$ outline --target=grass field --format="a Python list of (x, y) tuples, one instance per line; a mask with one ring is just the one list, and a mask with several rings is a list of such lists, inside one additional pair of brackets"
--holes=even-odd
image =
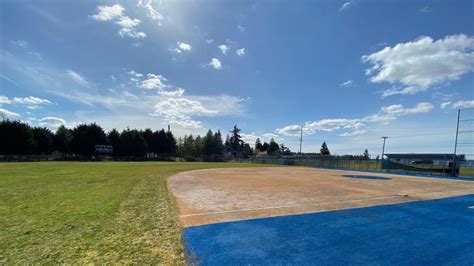
[(0, 238), (0, 264), (49, 263), (143, 263), (185, 264), (180, 229), (176, 221), (177, 214), (175, 203), (167, 190), (166, 177), (182, 171), (207, 168), (260, 166), (253, 164), (212, 163), (161, 163), (107, 162), (96, 163), (72, 162), (43, 162), (39, 163), (8, 163), (0, 164)]

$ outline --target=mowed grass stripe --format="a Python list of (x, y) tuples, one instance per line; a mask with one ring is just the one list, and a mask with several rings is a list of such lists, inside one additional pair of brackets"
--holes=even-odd
[(0, 237), (0, 263), (80, 263), (95, 262), (99, 263), (116, 262), (185, 264), (180, 229), (177, 223), (177, 211), (174, 200), (167, 190), (166, 177), (182, 171), (210, 168), (260, 166), (253, 164), (217, 163), (120, 162), (100, 162), (96, 163), (72, 162), (42, 162), (38, 163), (8, 163), (0, 164)]

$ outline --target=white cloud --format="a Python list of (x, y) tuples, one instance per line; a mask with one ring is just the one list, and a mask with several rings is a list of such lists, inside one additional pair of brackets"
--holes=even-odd
[(17, 97), (11, 98), (11, 99), (5, 96), (1, 95), (0, 96), (0, 106), (3, 104), (19, 104), (26, 105), (27, 108), (31, 109), (35, 109), (39, 108), (40, 105), (51, 104), (52, 102), (46, 99), (41, 98), (32, 96), (26, 97)]
[(155, 104), (155, 110), (152, 116), (159, 116), (164, 118), (170, 123), (179, 125), (183, 127), (194, 128), (199, 128), (202, 126), (201, 122), (192, 119), (191, 115), (196, 116), (208, 116), (213, 115), (218, 113), (217, 111), (208, 109), (206, 108), (198, 101), (185, 98), (167, 98)]
[(12, 101), (15, 103), (23, 104), (28, 105), (36, 105), (47, 104), (51, 104), (51, 101), (44, 99), (32, 96), (28, 96), (30, 97), (18, 98), (20, 97), (14, 97)]
[(228, 45), (222, 44), (217, 47), (221, 50), (222, 54), (226, 55), (227, 52), (230, 48)]
[(266, 142), (269, 143), (271, 139), (274, 139), (274, 141), (280, 144), (285, 140), (278, 135), (273, 133), (267, 133), (259, 135), (253, 132), (248, 134), (246, 133), (242, 133), (240, 134), (242, 138), (243, 141), (250, 144), (252, 146), (254, 145), (258, 137), (262, 143)]
[(161, 75), (154, 74), (150, 73), (148, 73), (146, 79), (142, 80), (140, 85), (139, 86), (140, 88), (149, 89), (163, 89), (168, 87), (170, 87), (164, 83), (168, 80), (166, 78)]
[(133, 19), (127, 16), (122, 16), (116, 23), (123, 28), (133, 28), (140, 24), (140, 20), (135, 18), (136, 19)]
[(64, 119), (57, 117), (45, 117), (38, 120), (39, 121), (39, 125), (49, 127), (56, 128), (62, 125), (66, 125), (66, 121)]
[[(303, 128), (303, 135), (312, 135), (318, 131), (331, 132), (342, 130), (350, 130), (338, 135), (340, 136), (351, 136), (360, 135), (366, 133), (365, 127), (366, 127), (365, 123), (379, 123), (386, 124), (402, 116), (420, 113), (426, 113), (431, 111), (434, 107), (431, 103), (422, 102), (411, 108), (406, 108), (402, 105), (399, 104), (381, 107), (380, 112), (360, 119), (359, 118), (353, 119), (324, 119), (312, 122), (306, 122)], [(289, 125), (282, 128), (276, 128), (276, 133), (287, 136), (300, 136), (301, 130), (301, 125)]]
[(425, 6), (419, 10), (421, 11), (419, 12), (426, 13), (431, 13), (432, 11), (432, 10), (429, 6)]
[(164, 20), (164, 16), (158, 11), (154, 8), (152, 4), (152, 0), (138, 0), (136, 5), (145, 9), (147, 13), (147, 17), (158, 22), (158, 25), (161, 25), (162, 20)]
[(177, 47), (169, 50), (173, 52), (180, 53), (180, 55), (183, 51), (187, 51), (188, 52), (192, 50), (192, 46), (189, 44), (182, 42), (177, 42)]
[(359, 121), (361, 120), (357, 119), (324, 119), (310, 123), (306, 123), (304, 127), (303, 126), (303, 131), (307, 133), (307, 134), (311, 134), (315, 132), (316, 131), (324, 131), (329, 132), (336, 131), (342, 129), (358, 129), (364, 126), (365, 125)]
[(346, 2), (344, 3), (343, 3), (341, 7), (340, 6), (339, 11), (342, 11), (348, 8), (351, 4), (350, 2)]
[(142, 77), (144, 75), (133, 70), (132, 70), (127, 73), (131, 75), (132, 75), (138, 78)]
[(143, 32), (140, 32), (136, 31), (135, 27), (130, 27), (128, 28), (124, 27), (119, 30), (119, 35), (122, 37), (140, 38), (145, 38), (146, 36), (147, 35)]
[(43, 59), (42, 55), (40, 53), (36, 52), (31, 52), (27, 53), (34, 56), (35, 57), (37, 58), (35, 59), (41, 60)]
[(208, 39), (205, 41), (209, 44), (213, 43), (215, 41), (212, 39)]
[(14, 40), (16, 41), (11, 41), (12, 44), (20, 47), (24, 47), (23, 48), (28, 46), (28, 42), (23, 40)]
[(123, 15), (124, 8), (120, 4), (116, 4), (112, 6), (97, 6), (97, 14), (91, 16), (92, 19), (99, 21), (110, 21), (115, 20), (116, 24), (120, 26), (119, 34), (121, 37), (142, 38), (146, 37), (146, 33), (137, 31), (136, 28), (141, 22), (139, 19), (133, 18)]
[(172, 52), (178, 53), (180, 54), (183, 52), (178, 48), (173, 48), (171, 49), (170, 47), (169, 51)]
[(14, 116), (20, 116), (19, 114), (8, 110), (3, 108), (0, 108), (0, 118), (6, 118)]
[(216, 58), (212, 58), (210, 63), (207, 65), (213, 67), (214, 69), (219, 70), (222, 68), (222, 65), (220, 60)]
[(155, 89), (162, 90), (171, 86), (167, 84), (166, 85), (167, 80), (164, 76), (157, 74), (150, 73), (146, 74), (146, 76), (133, 70), (126, 72), (131, 76), (130, 81), (136, 84), (139, 88), (150, 89)]
[(182, 88), (176, 88), (175, 90), (171, 91), (159, 90), (158, 93), (159, 95), (171, 97), (178, 97), (182, 96), (185, 92), (186, 91)]
[(179, 42), (177, 43), (180, 50), (187, 51), (191, 51), (192, 47), (191, 45), (183, 42)]
[(405, 112), (405, 114), (409, 114), (424, 113), (430, 112), (434, 107), (431, 103), (422, 102), (422, 103), (417, 104), (415, 107), (406, 109)]
[(444, 109), (448, 107), (451, 103), (451, 101), (447, 101), (449, 102), (444, 102), (439, 106), (443, 109)]
[(82, 76), (78, 73), (74, 71), (67, 69), (66, 71), (69, 77), (74, 81), (79, 84), (83, 86), (88, 87), (90, 86), (89, 82)]
[(472, 108), (474, 108), (474, 100), (462, 100), (455, 103), (453, 103), (452, 108), (455, 109)]
[(338, 135), (341, 136), (346, 137), (351, 136), (355, 136), (364, 134), (368, 131), (364, 130), (355, 130), (351, 132), (346, 132)]
[(352, 80), (348, 80), (340, 84), (341, 87), (349, 87), (353, 85), (353, 81)]
[(236, 53), (238, 56), (242, 56), (245, 55), (245, 48), (240, 48), (242, 49), (238, 49), (237, 48)]
[[(300, 136), (301, 132), (301, 126), (299, 125), (288, 125), (288, 126), (281, 128), (277, 128), (276, 131), (279, 134), (287, 136)], [(305, 133), (304, 131), (303, 133)]]
[(98, 6), (97, 9), (98, 14), (92, 15), (93, 20), (104, 21), (109, 21), (122, 16), (124, 9), (120, 4), (116, 4), (112, 6)]
[(3, 104), (11, 104), (12, 102), (7, 96), (1, 95), (0, 96), (0, 107), (2, 103)]
[(237, 25), (238, 30), (242, 32), (246, 31), (245, 30), (245, 27), (241, 26), (242, 25)]
[(383, 106), (378, 114), (376, 114), (363, 118), (362, 121), (367, 122), (378, 122), (386, 124), (394, 120), (398, 117), (408, 115), (410, 114), (425, 113), (429, 112), (435, 107), (430, 103), (423, 102), (418, 104), (411, 108), (406, 108), (402, 105), (399, 104), (387, 106)]
[(413, 94), (430, 89), (431, 87), (444, 84), (450, 81), (459, 79), (462, 75), (473, 71), (474, 67), (474, 38), (461, 34), (446, 37), (435, 41), (430, 37), (421, 37), (413, 41), (405, 43), (400, 43), (392, 47), (387, 47), (375, 53), (368, 55), (362, 57), (363, 62), (372, 64), (372, 66), (366, 70), (366, 74), (371, 76), (370, 81), (374, 83), (387, 82), (394, 85), (391, 89), (385, 90), (381, 96), (385, 97), (398, 94)]
[(432, 97), (436, 99), (439, 99), (443, 101), (451, 101), (456, 93), (448, 93), (434, 92), (433, 94), (432, 92)]

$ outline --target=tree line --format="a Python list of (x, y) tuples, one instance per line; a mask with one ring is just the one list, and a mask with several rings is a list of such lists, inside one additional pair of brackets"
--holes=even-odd
[(64, 154), (71, 154), (89, 156), (97, 154), (96, 149), (96, 145), (110, 145), (114, 148), (112, 155), (117, 156), (143, 156), (150, 152), (158, 154), (173, 154), (176, 150), (176, 141), (172, 133), (163, 129), (159, 131), (130, 129), (126, 129), (121, 132), (114, 129), (106, 133), (103, 128), (95, 123), (79, 125), (72, 129), (69, 129), (62, 125), (54, 132), (47, 128), (43, 127), (31, 127), (29, 124), (18, 121), (13, 121), (5, 120), (0, 122), (0, 154), (5, 155), (47, 155), (53, 152), (58, 152)]
[(44, 127), (33, 127), (26, 123), (20, 121), (0, 120), (0, 155), (48, 155), (54, 152), (71, 156), (89, 156), (98, 155), (95, 145), (109, 145), (113, 147), (112, 157), (143, 157), (148, 155), (157, 156), (178, 156), (190, 160), (222, 160), (232, 158), (246, 158), (257, 153), (265, 153), (270, 155), (291, 154), (290, 150), (283, 144), (279, 145), (272, 138), (269, 143), (261, 143), (258, 138), (254, 148), (242, 140), (239, 129), (236, 124), (223, 141), (220, 130), (214, 133), (210, 129), (205, 136), (195, 135), (187, 135), (183, 137), (176, 138), (170, 130), (165, 131), (164, 129), (154, 131), (150, 129), (140, 130), (128, 128), (120, 132), (114, 129), (106, 133), (103, 128), (95, 123), (78, 125), (71, 129), (61, 126), (54, 132)]

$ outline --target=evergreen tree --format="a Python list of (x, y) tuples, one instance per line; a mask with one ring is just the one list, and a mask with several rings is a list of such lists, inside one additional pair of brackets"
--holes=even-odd
[(244, 143), (242, 147), (242, 151), (244, 158), (248, 158), (251, 154), (252, 156), (253, 151), (249, 144), (248, 143)]
[(175, 138), (171, 131), (167, 131), (166, 134), (166, 138), (164, 148), (164, 153), (168, 155), (172, 155), (176, 152), (177, 148), (177, 143)]
[(232, 131), (230, 131), (232, 134), (229, 141), (230, 143), (231, 148), (235, 151), (241, 151), (243, 142), (242, 142), (240, 134), (239, 134), (241, 130), (235, 125)]
[(216, 148), (216, 143), (214, 140), (214, 135), (212, 131), (210, 130), (209, 129), (206, 135), (203, 139), (203, 155), (208, 156), (215, 154)]
[(5, 155), (22, 155), (29, 154), (33, 151), (33, 147), (34, 143), (33, 134), (31, 128), (28, 124), (22, 122), (16, 121), (2, 120), (4, 121), (0, 121), (0, 154)]
[(148, 147), (146, 141), (142, 135), (138, 130), (134, 129), (135, 130), (125, 129), (120, 135), (120, 151), (122, 155), (129, 156), (145, 156), (148, 151)]
[(262, 150), (260, 151), (264, 151), (263, 152), (268, 150), (269, 146), (270, 145), (266, 142), (264, 142), (262, 146)]
[(270, 140), (270, 144), (269, 142), (267, 152), (269, 155), (278, 155), (279, 153), (279, 145), (275, 142), (273, 138)]
[(224, 146), (222, 142), (222, 136), (220, 130), (218, 130), (215, 134), (214, 136), (215, 146), (216, 147), (215, 154), (219, 156), (223, 156), (224, 152)]
[(321, 155), (330, 155), (330, 152), (327, 145), (325, 141), (324, 141), (321, 146), (321, 147), (320, 151)]
[(370, 155), (367, 149), (366, 148), (363, 154), (363, 158), (367, 160), (370, 159)]
[(230, 138), (228, 134), (226, 136), (225, 142), (225, 146), (231, 147), (229, 146), (231, 146), (230, 142)]
[(36, 127), (32, 129), (32, 131), (34, 142), (34, 151), (32, 151), (36, 154), (50, 154), (52, 150), (53, 134), (49, 129), (40, 127)]
[(120, 134), (116, 129), (112, 129), (107, 135), (107, 140), (108, 144), (112, 146), (113, 151), (113, 155), (116, 156), (121, 154), (120, 149)]
[(72, 140), (71, 144), (72, 152), (83, 155), (93, 155), (95, 152), (95, 145), (103, 145), (107, 143), (105, 133), (101, 127), (94, 123), (90, 124), (83, 124), (79, 125), (72, 130)]
[(194, 157), (195, 154), (194, 149), (195, 151), (194, 147), (195, 143), (193, 135), (192, 134), (188, 136), (186, 136), (184, 137), (182, 151), (182, 156), (185, 157)]
[(72, 137), (71, 131), (68, 129), (63, 125), (61, 125), (57, 130), (53, 138), (53, 149), (54, 151), (58, 151), (62, 153), (70, 153), (70, 148)]
[(152, 151), (153, 141), (153, 132), (149, 127), (142, 132), (141, 133), (147, 144), (147, 145), (149, 152), (154, 152)]
[(193, 157), (198, 158), (202, 158), (203, 152), (203, 141), (202, 137), (198, 135), (195, 139), (194, 142), (194, 152)]
[(263, 146), (259, 138), (257, 138), (255, 144), (255, 150), (261, 151), (265, 151), (263, 149)]

